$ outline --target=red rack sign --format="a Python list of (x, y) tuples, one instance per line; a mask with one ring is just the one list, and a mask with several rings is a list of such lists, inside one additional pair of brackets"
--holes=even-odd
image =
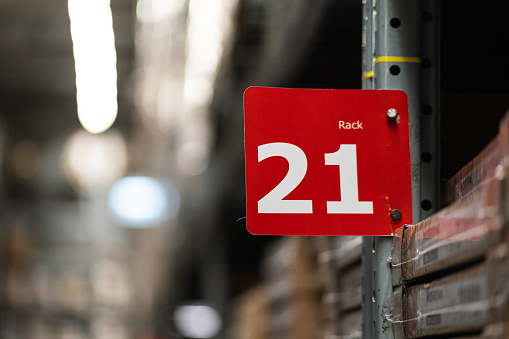
[(289, 235), (391, 235), (394, 229), (412, 221), (408, 108), (407, 97), (404, 92), (391, 90), (321, 90), (251, 87), (245, 91), (244, 101), (246, 188), (246, 221), (248, 230), (254, 234)]

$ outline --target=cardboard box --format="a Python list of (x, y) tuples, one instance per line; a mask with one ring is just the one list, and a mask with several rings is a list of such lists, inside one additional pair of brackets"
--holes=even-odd
[(392, 319), (391, 319), (393, 327), (394, 338), (399, 339), (404, 338), (403, 319), (403, 286), (399, 286), (394, 288), (392, 299)]
[(504, 243), (491, 250), (486, 261), (471, 268), (432, 282), (418, 285), (407, 288), (403, 298), (403, 325), (406, 338), (417, 338), (425, 336), (472, 332), (481, 330), (489, 324), (502, 321), (506, 314), (505, 310), (507, 299), (507, 247)]
[(291, 338), (296, 339), (307, 339), (312, 338), (313, 333), (314, 333), (318, 322), (319, 302), (314, 296), (302, 296), (304, 297), (293, 299), (291, 305), (292, 309), (291, 328)]
[(468, 194), (460, 200), (414, 226), (409, 227), (404, 230), (402, 243), (401, 262), (393, 265), (402, 267), (402, 278), (404, 282), (420, 280), (424, 276), (436, 273), (460, 265), (482, 259), (487, 251), (492, 245), (501, 241), (501, 226), (498, 219), (499, 213), (498, 203), (499, 189), (499, 182), (496, 178), (484, 183), (483, 187)]
[(402, 226), (394, 231), (393, 242), (393, 246), (391, 258), (390, 260), (391, 264), (391, 269), (392, 283), (394, 287), (400, 286), (403, 284), (402, 267), (402, 257), (403, 235), (404, 229), (408, 226)]
[(229, 330), (233, 337), (239, 339), (266, 339), (268, 334), (269, 324), (269, 301), (268, 294), (264, 286), (260, 285), (252, 288), (241, 295), (235, 302), (233, 308), (231, 325)]

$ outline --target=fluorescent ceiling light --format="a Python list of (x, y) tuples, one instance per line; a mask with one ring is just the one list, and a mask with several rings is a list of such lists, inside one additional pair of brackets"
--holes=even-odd
[(71, 24), (71, 34), (73, 42), (76, 76), (78, 116), (83, 128), (92, 133), (101, 133), (108, 129), (115, 121), (118, 109), (117, 104), (117, 90), (116, 55), (110, 0), (68, 0), (68, 7)]

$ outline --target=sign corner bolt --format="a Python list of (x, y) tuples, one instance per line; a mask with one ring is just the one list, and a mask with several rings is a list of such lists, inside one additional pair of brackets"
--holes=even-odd
[(387, 121), (392, 124), (398, 124), (400, 119), (399, 114), (397, 110), (393, 108), (391, 108), (387, 110), (386, 115)]

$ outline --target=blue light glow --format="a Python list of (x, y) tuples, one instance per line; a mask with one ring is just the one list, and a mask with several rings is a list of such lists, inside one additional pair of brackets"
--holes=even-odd
[(178, 191), (174, 185), (169, 181), (163, 181), (148, 177), (126, 177), (117, 181), (112, 187), (109, 193), (108, 200), (109, 207), (113, 216), (118, 222), (127, 227), (140, 228), (155, 226), (158, 223), (175, 217), (178, 212), (180, 205), (180, 199)]

